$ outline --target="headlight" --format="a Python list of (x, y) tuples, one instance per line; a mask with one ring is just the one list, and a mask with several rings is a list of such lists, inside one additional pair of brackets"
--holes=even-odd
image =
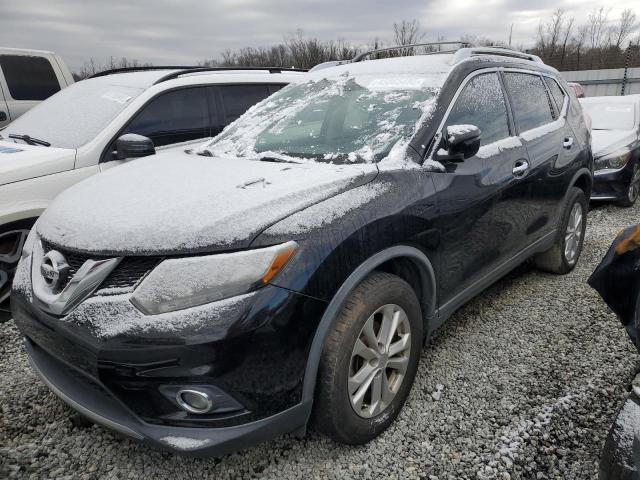
[(131, 299), (132, 303), (143, 312), (147, 314), (158, 314), (200, 305), (249, 292), (266, 284), (279, 272), (295, 253), (298, 245), (294, 242), (288, 242), (277, 246), (233, 253), (172, 259), (165, 260), (144, 279), (135, 291)]
[(595, 170), (608, 169), (619, 169), (624, 167), (627, 163), (631, 157), (631, 152), (627, 149), (623, 149), (604, 156), (596, 159), (594, 162)]

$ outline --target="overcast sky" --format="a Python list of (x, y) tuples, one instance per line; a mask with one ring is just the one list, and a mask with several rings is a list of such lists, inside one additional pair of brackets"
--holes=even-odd
[(73, 70), (78, 68), (91, 57), (102, 63), (110, 55), (159, 64), (191, 64), (207, 58), (217, 57), (222, 50), (249, 46), (267, 46), (281, 41), (284, 36), (302, 28), (305, 35), (325, 40), (342, 38), (362, 45), (375, 37), (391, 40), (392, 23), (415, 18), (419, 20), (429, 39), (442, 35), (449, 39), (456, 39), (465, 34), (486, 36), (496, 40), (507, 40), (510, 26), (513, 22), (513, 44), (529, 46), (533, 41), (539, 20), (549, 16), (555, 8), (562, 7), (580, 24), (594, 7), (611, 6), (610, 19), (617, 18), (624, 8), (634, 8), (640, 18), (640, 2), (636, 0), (593, 1), (589, 0), (483, 1), (453, 0), (327, 0), (317, 1), (293, 0), (72, 0), (0, 0), (0, 46), (53, 50), (61, 55)]

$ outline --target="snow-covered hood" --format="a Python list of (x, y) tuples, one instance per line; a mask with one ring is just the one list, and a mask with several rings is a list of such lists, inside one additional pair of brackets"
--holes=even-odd
[(35, 146), (4, 140), (0, 140), (0, 185), (16, 182), (73, 169), (75, 160), (75, 149), (70, 149)]
[(172, 152), (138, 160), (89, 178), (59, 195), (38, 221), (37, 230), (42, 237), (58, 245), (82, 251), (112, 254), (137, 254), (181, 253), (247, 247), (256, 235), (266, 228), (293, 213), (346, 190), (369, 182), (377, 175), (377, 167), (372, 164), (348, 165), (332, 165), (320, 163), (289, 164), (240, 159), (222, 159)]
[(592, 130), (592, 151), (595, 158), (601, 157), (632, 143), (638, 139), (637, 133), (633, 130)]

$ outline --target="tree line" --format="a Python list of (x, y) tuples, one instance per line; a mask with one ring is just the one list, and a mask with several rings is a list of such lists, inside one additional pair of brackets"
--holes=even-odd
[[(462, 36), (459, 40), (482, 46), (511, 47), (538, 55), (548, 64), (562, 70), (578, 70), (602, 68), (618, 68), (627, 66), (640, 66), (640, 36), (636, 13), (631, 9), (624, 10), (618, 18), (611, 18), (611, 9), (601, 7), (590, 12), (585, 23), (579, 24), (563, 9), (556, 9), (550, 18), (542, 20), (537, 28), (534, 46), (528, 50), (522, 45), (516, 46), (511, 44), (511, 32), (507, 41), (467, 35)], [(350, 59), (361, 53), (394, 45), (410, 45), (427, 41), (428, 31), (423, 28), (418, 20), (402, 20), (393, 24), (389, 41), (376, 37), (363, 46), (345, 39), (327, 40), (306, 37), (301, 29), (276, 45), (225, 50), (217, 57), (202, 60), (198, 66), (245, 67), (285, 67), (310, 68), (325, 61)], [(128, 59), (110, 57), (105, 63), (98, 63), (92, 58), (73, 74), (76, 79), (83, 79), (101, 71), (119, 68), (146, 66), (151, 64)], [(446, 45), (408, 48), (376, 54), (374, 58), (409, 55), (447, 49)], [(435, 41), (447, 41), (444, 36), (436, 36)]]

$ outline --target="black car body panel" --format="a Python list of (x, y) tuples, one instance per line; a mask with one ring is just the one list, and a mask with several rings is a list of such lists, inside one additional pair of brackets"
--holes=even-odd
[[(620, 320), (637, 350), (640, 351), (640, 309), (638, 291), (640, 284), (640, 225), (634, 225), (619, 233), (603, 259), (588, 280), (589, 285), (595, 289)], [(600, 480), (635, 480), (640, 478), (640, 400), (636, 392), (638, 387), (631, 389), (629, 396), (616, 416), (602, 451), (600, 462)]]
[[(29, 268), (24, 264), (16, 276), (13, 305), (15, 322), (27, 338), (28, 351), (42, 376), (47, 377), (48, 356), (52, 358), (49, 383), (69, 404), (87, 414), (94, 410), (94, 420), (107, 425), (113, 417), (126, 426), (124, 433), (170, 450), (191, 455), (221, 454), (287, 431), (305, 431), (313, 401), (317, 370), (324, 340), (333, 319), (352, 289), (374, 269), (398, 274), (414, 288), (421, 302), (427, 334), (437, 328), (455, 309), (530, 256), (548, 249), (554, 242), (566, 194), (575, 186), (590, 194), (592, 165), (589, 137), (576, 97), (555, 71), (543, 65), (496, 56), (483, 56), (463, 61), (452, 69), (427, 122), (415, 135), (406, 153), (411, 168), (376, 165), (354, 176), (350, 167), (336, 185), (303, 186), (295, 194), (299, 200), (283, 208), (259, 208), (260, 219), (227, 244), (200, 243), (194, 248), (181, 246), (179, 238), (171, 249), (138, 248), (133, 254), (159, 258), (267, 247), (289, 241), (298, 242), (295, 255), (269, 284), (233, 302), (225, 310), (204, 306), (198, 322), (183, 322), (179, 312), (171, 330), (138, 311), (123, 294), (112, 296), (100, 290), (64, 318), (45, 314), (32, 304)], [(550, 110), (555, 112), (553, 129), (519, 140), (518, 146), (470, 158), (461, 163), (446, 162), (443, 169), (432, 168), (443, 121), (462, 83), (476, 72), (491, 72), (499, 77), (510, 69), (545, 74), (563, 86), (568, 104), (564, 120), (558, 117), (562, 110), (549, 95)], [(211, 385), (228, 404), (242, 407), (198, 417), (180, 411), (169, 393), (178, 385)], [(37, 231), (55, 236), (45, 239), (57, 248), (64, 248), (65, 241), (101, 223), (101, 216), (69, 226), (60, 210), (44, 214)], [(113, 242), (129, 232), (114, 230), (102, 245), (86, 244), (81, 255), (131, 255), (132, 248), (113, 249)], [(82, 400), (90, 388), (64, 373), (70, 369), (97, 386), (83, 407)], [(193, 448), (182, 448), (161, 438), (178, 436), (191, 439)], [(524, 176), (515, 179), (512, 168), (525, 158), (531, 166)], [(506, 96), (508, 133), (520, 137)], [(233, 224), (243, 223), (257, 205), (248, 205), (246, 211), (233, 217)], [(562, 142), (568, 135), (576, 140), (570, 149), (563, 149)], [(108, 407), (99, 403), (99, 396), (109, 397)], [(117, 321), (127, 322), (127, 329), (118, 330)], [(126, 175), (126, 165), (112, 175)], [(198, 208), (199, 199), (193, 199), (193, 210)], [(104, 315), (108, 323), (95, 320)], [(119, 205), (126, 209), (126, 197)]]

